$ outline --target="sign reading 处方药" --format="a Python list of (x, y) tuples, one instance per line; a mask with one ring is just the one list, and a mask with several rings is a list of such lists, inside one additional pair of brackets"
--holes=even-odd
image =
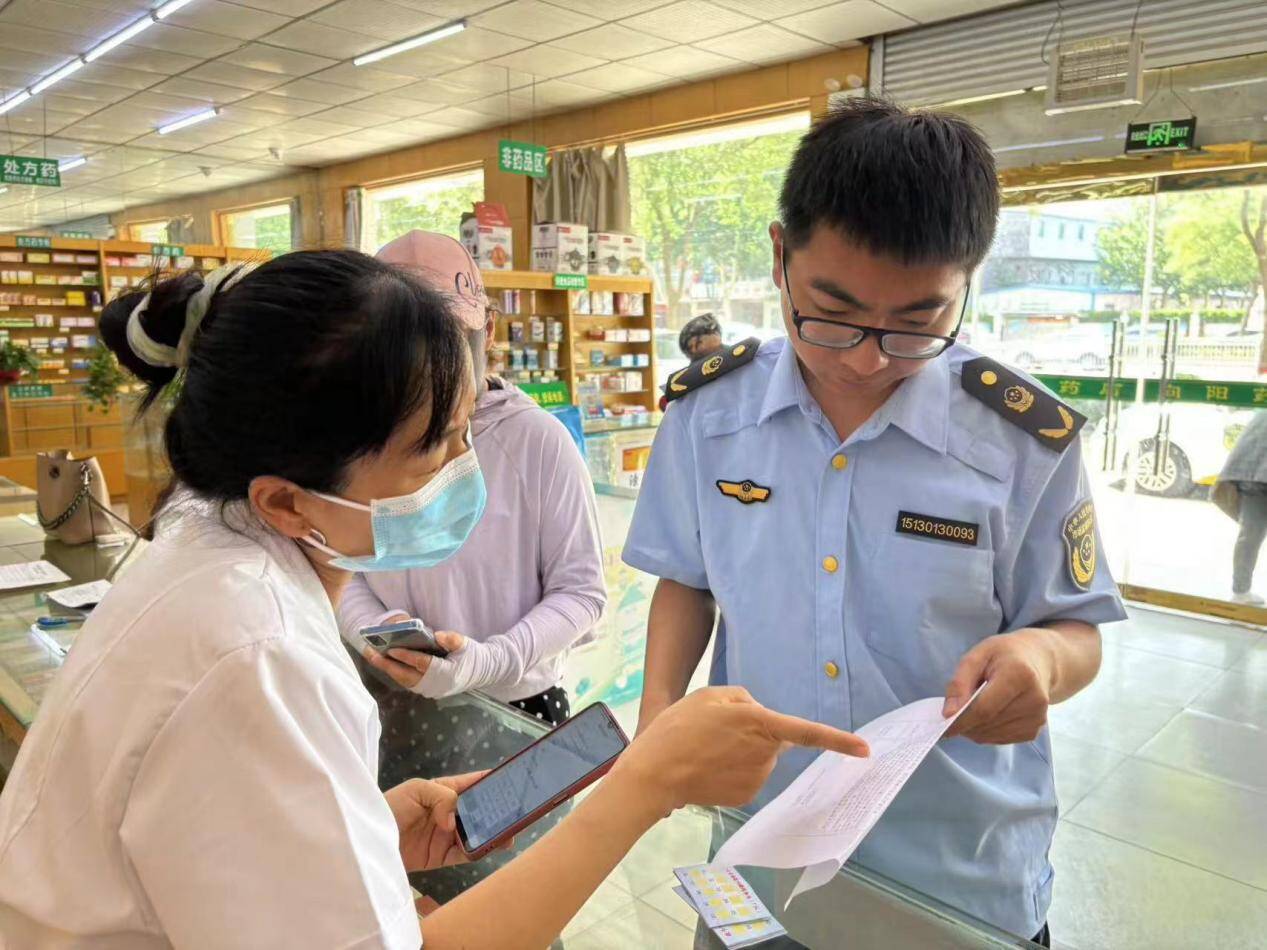
[(546, 163), (547, 147), (509, 140), (501, 140), (499, 144), (499, 167), (502, 172), (525, 175), (538, 178), (547, 176), (547, 167)]
[(0, 155), (0, 183), (22, 185), (38, 185), (54, 187), (60, 187), (60, 174), (58, 161), (54, 159), (43, 159), (26, 156)]
[(17, 235), (16, 240), (16, 244), (17, 248), (47, 249), (51, 248), (51, 241), (50, 237)]
[(1186, 150), (1194, 148), (1196, 116), (1187, 118), (1128, 124), (1125, 149), (1126, 153), (1139, 153)]

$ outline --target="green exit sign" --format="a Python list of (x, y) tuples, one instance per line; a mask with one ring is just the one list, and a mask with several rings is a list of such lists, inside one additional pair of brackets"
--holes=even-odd
[(20, 235), (16, 237), (16, 247), (21, 248), (44, 249), (51, 249), (51, 239), (47, 237), (29, 236)]
[(546, 159), (548, 152), (546, 147), (533, 144), (501, 139), (499, 146), (499, 169), (504, 172), (542, 178), (547, 175)]
[(184, 256), (185, 250), (183, 246), (156, 244), (151, 247), (151, 256), (158, 257), (177, 257)]
[(1125, 153), (1141, 153), (1188, 150), (1194, 148), (1196, 121), (1195, 116), (1184, 119), (1177, 119), (1128, 124)]
[(585, 274), (557, 273), (553, 275), (553, 285), (555, 289), (570, 290), (584, 290), (588, 288), (588, 276)]

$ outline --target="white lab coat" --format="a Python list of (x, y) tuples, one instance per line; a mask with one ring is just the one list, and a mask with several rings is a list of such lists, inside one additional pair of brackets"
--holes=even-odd
[(0, 800), (0, 946), (16, 948), (290, 948), (418, 948), (420, 941), (415, 907), (399, 853), (396, 823), (376, 784), (379, 723), (377, 712), (342, 645), (331, 605), (313, 570), (293, 542), (268, 531), (250, 517), (244, 535), (222, 525), (218, 510), (194, 502), (126, 572), (90, 618), (46, 698)]

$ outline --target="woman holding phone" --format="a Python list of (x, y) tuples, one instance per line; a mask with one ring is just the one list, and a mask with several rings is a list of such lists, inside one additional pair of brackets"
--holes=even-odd
[(852, 735), (764, 709), (739, 689), (701, 691), (669, 710), (621, 756), (612, 772), (558, 827), (511, 864), (419, 922), (405, 873), (461, 860), (454, 832), (454, 800), (477, 776), (411, 780), (382, 794), (376, 784), (379, 719), (340, 640), (334, 612), (351, 572), (409, 568), (464, 540), (483, 511), (483, 482), (467, 436), (475, 389), (469, 352), (444, 298), (399, 271), (354, 251), (291, 253), (261, 266), (182, 274), (111, 302), (101, 318), (101, 336), (125, 365), (150, 385), (151, 400), (182, 371), (180, 390), (165, 429), (177, 489), (161, 511), (156, 539), (96, 609), (50, 690), (0, 799), (0, 934), (8, 946), (101, 948), (330, 946), (363, 948), (547, 946), (643, 831), (685, 802), (740, 805), (753, 797), (788, 742), (865, 755), (865, 744)]

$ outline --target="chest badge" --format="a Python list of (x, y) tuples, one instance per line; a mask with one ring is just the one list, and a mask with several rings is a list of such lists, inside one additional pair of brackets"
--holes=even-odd
[(977, 546), (980, 526), (975, 523), (949, 519), (903, 510), (899, 510), (895, 530), (900, 533), (972, 547)]
[(772, 492), (770, 488), (757, 485), (749, 479), (741, 482), (719, 480), (715, 483), (723, 495), (735, 498), (743, 504), (748, 505), (758, 502), (765, 503), (770, 497)]
[(1090, 500), (1084, 500), (1076, 505), (1064, 521), (1062, 532), (1067, 551), (1067, 564), (1070, 580), (1079, 590), (1088, 591), (1094, 578), (1097, 565), (1097, 547), (1095, 529), (1095, 516), (1093, 504)]

